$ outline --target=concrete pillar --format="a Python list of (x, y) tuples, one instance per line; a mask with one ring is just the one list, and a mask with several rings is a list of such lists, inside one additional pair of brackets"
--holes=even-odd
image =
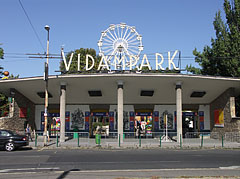
[(179, 144), (181, 140), (182, 142), (182, 91), (181, 86), (183, 85), (179, 82), (177, 83), (176, 84), (176, 104), (177, 120), (177, 141)]
[(230, 114), (231, 112), (231, 117), (234, 118), (236, 117), (235, 106), (235, 97), (230, 97), (230, 112), (231, 110)]
[(60, 143), (63, 142), (65, 142), (65, 121), (66, 105), (66, 83), (63, 83), (62, 81), (60, 88)]
[(120, 143), (123, 143), (123, 83), (122, 81), (118, 81), (118, 99), (117, 103), (118, 101), (117, 107), (118, 105), (118, 142), (119, 140), (119, 135), (120, 137)]

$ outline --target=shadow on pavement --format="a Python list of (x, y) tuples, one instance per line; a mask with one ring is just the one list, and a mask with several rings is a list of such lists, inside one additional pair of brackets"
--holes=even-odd
[(58, 177), (56, 178), (59, 179), (63, 179), (72, 171), (81, 171), (78, 169), (70, 169), (72, 170), (65, 171)]

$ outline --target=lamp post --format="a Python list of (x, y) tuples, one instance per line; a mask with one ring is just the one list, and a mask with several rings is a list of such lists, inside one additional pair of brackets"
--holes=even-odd
[(122, 60), (122, 52), (124, 48), (121, 44), (117, 47), (120, 54), (120, 70), (122, 70), (122, 63), (123, 65)]
[(50, 27), (47, 25), (44, 27), (48, 34), (47, 35), (47, 62), (45, 62), (44, 78), (45, 84), (45, 102), (44, 119), (44, 146), (48, 145), (47, 144), (47, 134), (48, 112), (48, 71), (49, 55), (49, 33)]

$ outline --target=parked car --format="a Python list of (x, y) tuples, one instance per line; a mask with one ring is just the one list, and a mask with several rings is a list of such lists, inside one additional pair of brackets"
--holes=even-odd
[(15, 149), (20, 147), (29, 145), (29, 141), (27, 136), (23, 135), (20, 135), (15, 132), (8, 130), (0, 130), (0, 147), (2, 147), (7, 151), (13, 151)]

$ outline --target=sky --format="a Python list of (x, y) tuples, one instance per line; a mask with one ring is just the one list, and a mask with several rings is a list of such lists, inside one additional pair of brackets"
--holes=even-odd
[[(60, 54), (61, 47), (64, 47), (64, 51), (67, 52), (81, 48), (92, 48), (99, 52), (97, 43), (100, 38), (102, 31), (107, 29), (110, 24), (118, 24), (123, 22), (130, 26), (135, 26), (138, 33), (142, 35), (142, 41), (144, 48), (142, 53), (147, 54), (156, 53), (160, 53), (177, 50), (181, 50), (182, 62), (182, 69), (187, 65), (191, 64), (196, 66), (192, 52), (196, 48), (201, 52), (205, 45), (211, 45), (211, 38), (216, 36), (213, 26), (213, 21), (216, 13), (219, 9), (223, 14), (223, 0), (123, 0), (119, 1), (115, 0), (34, 0), (20, 0), (34, 28), (32, 28), (20, 4), (19, 0), (0, 0), (0, 15), (1, 19), (0, 28), (0, 43), (5, 53), (4, 60), (0, 60), (0, 65), (11, 74), (18, 75), (22, 78), (36, 76), (43, 76), (45, 59), (33, 59), (23, 54), (33, 54), (46, 52), (47, 46), (47, 32), (44, 28), (45, 24), (50, 26), (50, 47), (49, 49), (51, 54)], [(50, 59), (49, 65), (50, 71), (50, 75), (55, 75), (59, 74), (59, 59)]]

